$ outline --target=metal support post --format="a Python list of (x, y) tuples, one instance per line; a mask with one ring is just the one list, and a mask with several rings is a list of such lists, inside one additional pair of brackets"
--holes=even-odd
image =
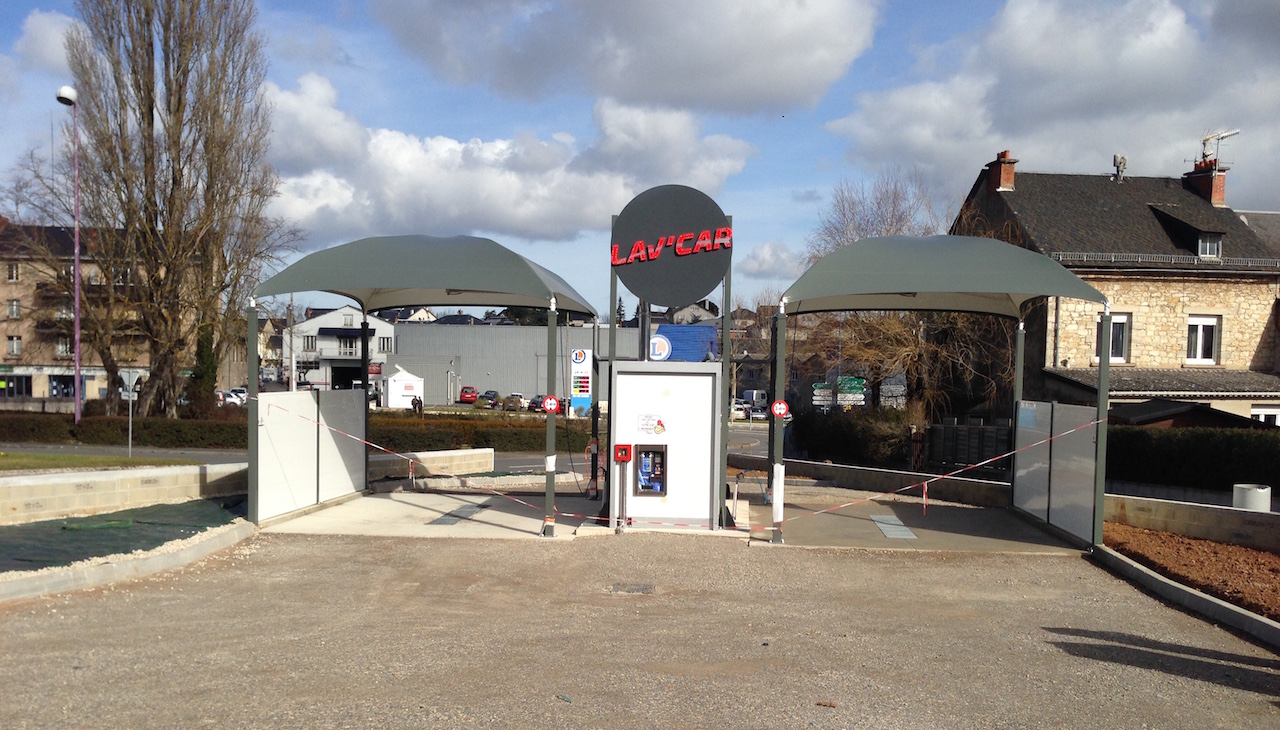
[[(546, 452), (545, 464), (546, 478), (545, 512), (542, 537), (555, 537), (555, 504), (556, 446), (555, 432), (557, 414), (553, 411), (547, 411)], [(550, 299), (547, 315), (547, 370), (546, 394), (556, 396), (557, 334), (557, 313), (555, 296)]]

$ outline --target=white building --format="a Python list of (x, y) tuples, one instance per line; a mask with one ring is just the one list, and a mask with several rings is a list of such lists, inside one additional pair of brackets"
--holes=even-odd
[[(361, 379), (362, 356), (361, 335), (364, 316), (358, 308), (348, 305), (297, 323), (282, 333), (281, 347), (285, 364), (290, 372), (296, 372), (299, 386), (326, 390), (347, 389), (363, 386)], [(378, 373), (394, 350), (395, 339), (394, 324), (371, 315), (368, 318), (369, 336), (368, 349), (371, 372)]]

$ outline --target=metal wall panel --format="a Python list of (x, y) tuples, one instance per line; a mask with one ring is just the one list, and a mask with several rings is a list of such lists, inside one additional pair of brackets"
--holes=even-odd
[(317, 503), (317, 444), (315, 427), (307, 424), (318, 419), (317, 394), (309, 391), (260, 393), (258, 397), (258, 448), (256, 454), (251, 454), (251, 466), (257, 469), (257, 518), (259, 522)]
[(1055, 436), (1052, 442), (1050, 469), (1049, 523), (1087, 542), (1092, 542), (1094, 507), (1094, 468), (1096, 460), (1096, 427), (1073, 430), (1091, 423), (1098, 413), (1095, 408), (1054, 403), (1053, 407), (1052, 430)]
[(318, 391), (319, 401), (317, 435), (318, 452), (316, 461), (318, 466), (316, 496), (318, 503), (365, 489), (366, 484), (365, 473), (365, 421), (364, 416), (365, 394), (364, 390)]
[(1033, 401), (1020, 401), (1017, 407), (1014, 465), (1013, 494), (1014, 506), (1044, 521), (1049, 520), (1049, 495), (1051, 448), (1049, 442), (1028, 448), (1032, 444), (1049, 438), (1051, 433), (1053, 404)]
[[(397, 323), (396, 328), (396, 352), (388, 355), (384, 373), (394, 372), (395, 363), (425, 379), (427, 404), (444, 404), (448, 370), (455, 371), (454, 397), (461, 385), (474, 385), (480, 392), (493, 389), (504, 395), (521, 391), (526, 397), (543, 393), (546, 387), (546, 356), (547, 336), (545, 327), (436, 325), (420, 323)], [(568, 396), (569, 353), (574, 349), (592, 349), (601, 354), (607, 353), (608, 327), (601, 327), (599, 348), (595, 347), (593, 327), (558, 327), (556, 374), (561, 384), (557, 395)], [(619, 358), (634, 360), (639, 352), (638, 329), (618, 329)], [(601, 400), (608, 400), (608, 378), (603, 370), (594, 381)]]

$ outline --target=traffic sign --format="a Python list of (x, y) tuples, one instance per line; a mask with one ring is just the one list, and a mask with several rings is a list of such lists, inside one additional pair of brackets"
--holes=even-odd
[(544, 411), (553, 413), (559, 411), (560, 404), (558, 398), (553, 395), (544, 396), (543, 403), (543, 407)]
[(776, 400), (771, 405), (771, 412), (776, 417), (782, 418), (787, 416), (790, 411), (786, 402), (782, 400)]

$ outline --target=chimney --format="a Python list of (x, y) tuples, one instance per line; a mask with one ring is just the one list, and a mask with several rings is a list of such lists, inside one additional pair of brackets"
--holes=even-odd
[(1009, 150), (1005, 150), (998, 153), (995, 160), (984, 167), (988, 172), (987, 180), (989, 193), (1014, 190), (1015, 165), (1019, 160), (1011, 158)]
[(1191, 172), (1184, 174), (1182, 179), (1184, 187), (1210, 202), (1214, 207), (1226, 207), (1225, 198), (1225, 173), (1229, 168), (1219, 165), (1217, 158), (1211, 158), (1196, 161)]

